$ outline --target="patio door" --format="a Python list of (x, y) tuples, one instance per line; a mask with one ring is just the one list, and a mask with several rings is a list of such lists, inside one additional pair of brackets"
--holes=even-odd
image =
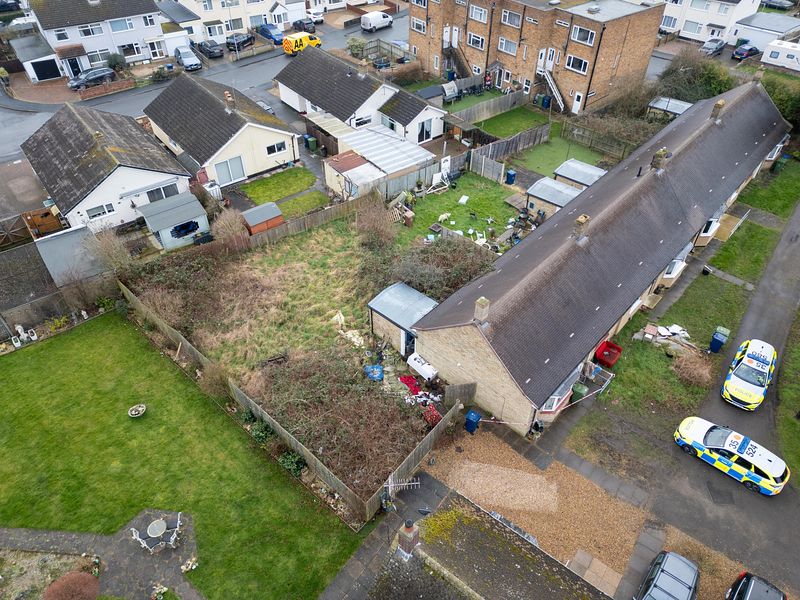
[(79, 76), (81, 72), (82, 72), (78, 58), (73, 57), (66, 60), (72, 78)]
[(166, 53), (163, 41), (154, 41), (148, 42), (148, 45), (152, 60), (158, 59), (166, 57)]
[(432, 137), (432, 120), (428, 119), (418, 124), (418, 143), (422, 143), (431, 139)]
[(556, 48), (549, 48), (547, 52), (546, 67), (547, 70), (552, 72), (556, 53)]

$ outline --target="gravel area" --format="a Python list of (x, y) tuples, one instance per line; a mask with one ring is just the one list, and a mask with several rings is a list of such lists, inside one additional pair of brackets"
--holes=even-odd
[(44, 589), (56, 579), (69, 572), (78, 568), (81, 563), (81, 557), (73, 555), (51, 554), (5, 550), (0, 550), (0, 599), (28, 599), (41, 598)]
[[(431, 474), (479, 504), (485, 509), (499, 512), (537, 538), (541, 548), (563, 562), (571, 560), (579, 548), (597, 558), (620, 574), (624, 573), (635, 543), (646, 516), (644, 512), (614, 498), (582, 476), (555, 461), (546, 471), (541, 471), (494, 435), (483, 432), (473, 436), (464, 436), (437, 451), (435, 465), (426, 467)], [(550, 490), (540, 495), (531, 493), (526, 481)], [(502, 498), (493, 492), (497, 489), (502, 490)], [(474, 470), (470, 472), (464, 465), (469, 465)]]

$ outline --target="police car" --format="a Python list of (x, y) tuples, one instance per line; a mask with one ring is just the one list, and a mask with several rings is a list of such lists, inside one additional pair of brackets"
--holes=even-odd
[(744, 484), (748, 489), (767, 495), (775, 495), (781, 492), (789, 478), (790, 472), (784, 461), (749, 438), (726, 427), (720, 426), (698, 417), (688, 417), (681, 422), (674, 434), (675, 441), (686, 453), (699, 458)]
[(776, 350), (769, 344), (761, 340), (754, 339), (743, 342), (738, 349), (722, 387), (721, 393), (722, 398), (740, 408), (751, 411), (756, 409), (763, 401), (766, 396), (767, 389), (772, 379), (777, 359)]

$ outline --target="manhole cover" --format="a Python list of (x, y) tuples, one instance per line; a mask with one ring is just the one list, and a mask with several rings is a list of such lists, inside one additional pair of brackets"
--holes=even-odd
[(722, 505), (730, 505), (734, 504), (733, 494), (730, 491), (721, 489), (709, 482), (707, 482), (707, 487), (711, 497), (715, 504)]

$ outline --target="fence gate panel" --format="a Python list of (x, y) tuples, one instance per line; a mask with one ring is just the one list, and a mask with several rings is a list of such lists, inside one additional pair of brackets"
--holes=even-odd
[(30, 234), (21, 215), (18, 215), (13, 217), (0, 219), (0, 248), (31, 240)]

